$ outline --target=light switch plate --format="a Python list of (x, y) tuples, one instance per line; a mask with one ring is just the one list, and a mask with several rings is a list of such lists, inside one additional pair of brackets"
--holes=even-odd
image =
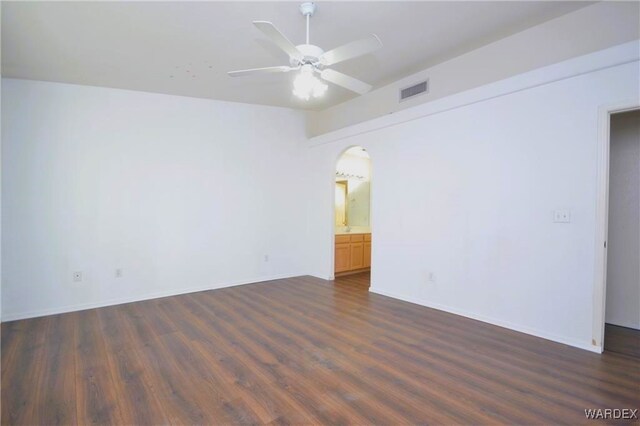
[(568, 210), (555, 210), (554, 213), (553, 219), (554, 223), (570, 223), (571, 221), (571, 212)]

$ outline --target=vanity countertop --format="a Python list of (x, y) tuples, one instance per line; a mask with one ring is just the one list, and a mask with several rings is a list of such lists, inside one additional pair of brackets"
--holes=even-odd
[(341, 235), (360, 234), (370, 234), (372, 230), (368, 227), (351, 227), (350, 231), (336, 229), (335, 231), (335, 235)]

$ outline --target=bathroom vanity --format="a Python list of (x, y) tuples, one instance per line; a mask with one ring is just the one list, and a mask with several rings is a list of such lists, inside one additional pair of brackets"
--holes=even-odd
[(337, 276), (366, 271), (370, 269), (371, 263), (371, 233), (341, 233), (335, 235), (335, 275)]

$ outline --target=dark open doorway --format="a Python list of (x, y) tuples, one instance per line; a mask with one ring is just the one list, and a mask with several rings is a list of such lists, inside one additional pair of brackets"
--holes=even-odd
[(605, 351), (612, 351), (640, 357), (640, 110), (611, 114), (610, 124), (609, 175), (606, 299), (605, 318), (605, 334), (604, 347)]

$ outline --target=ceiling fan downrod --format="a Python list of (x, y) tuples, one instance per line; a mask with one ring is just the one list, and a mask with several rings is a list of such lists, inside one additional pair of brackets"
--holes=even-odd
[(312, 2), (305, 2), (300, 5), (300, 11), (302, 15), (306, 17), (306, 43), (308, 46), (310, 39), (310, 17), (313, 16), (316, 10), (316, 5)]

